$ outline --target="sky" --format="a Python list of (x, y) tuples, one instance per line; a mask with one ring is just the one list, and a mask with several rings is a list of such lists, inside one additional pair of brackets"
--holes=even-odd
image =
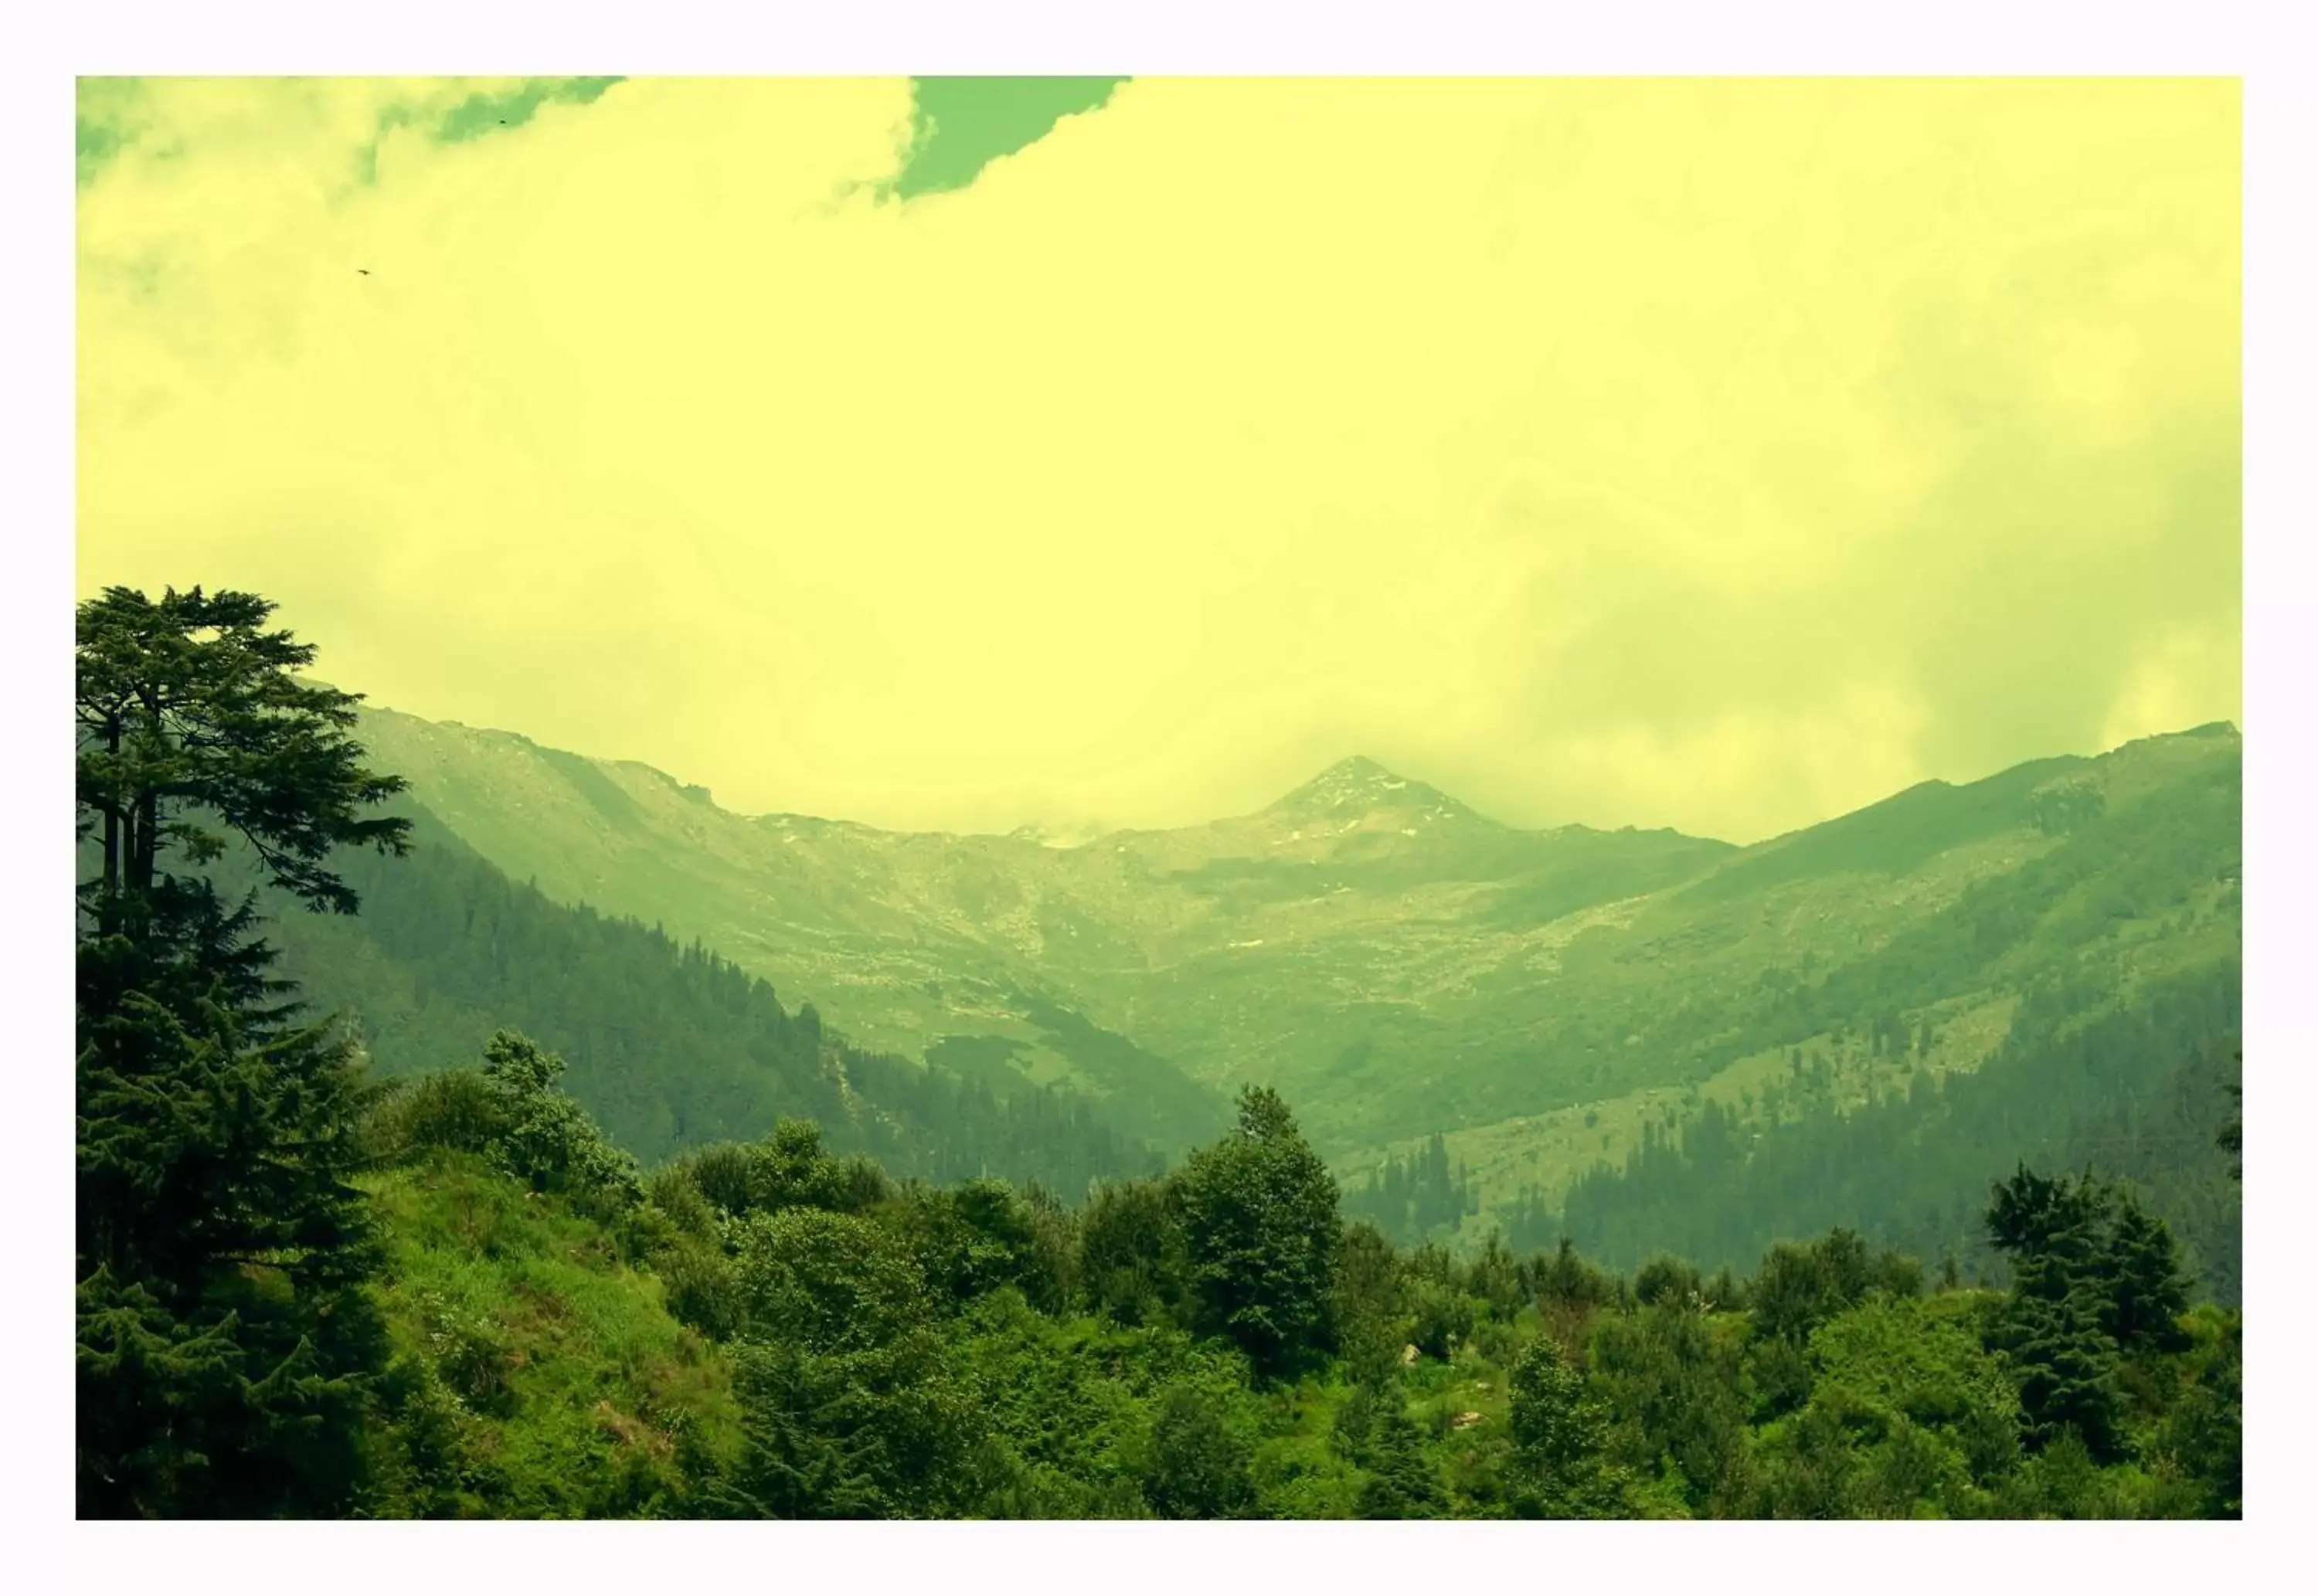
[(1818, 821), (1906, 787), (2241, 715), (2240, 94), (2221, 80), (328, 80), (83, 82), (77, 158), (77, 585), (253, 588), (320, 652), (316, 674), (391, 707), (661, 767), (729, 807), (957, 830), (1174, 825), (1258, 808), (1341, 757), (1364, 753), (1514, 825), (1667, 826), (1744, 842)]

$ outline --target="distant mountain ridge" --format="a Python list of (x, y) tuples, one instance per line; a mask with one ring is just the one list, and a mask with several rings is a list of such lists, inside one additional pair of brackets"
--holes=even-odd
[(2141, 971), (2235, 959), (2240, 735), (2226, 724), (2140, 740), (2103, 755), (2037, 760), (1970, 784), (1925, 783), (1851, 814), (1747, 847), (1668, 831), (1513, 829), (1365, 757), (1344, 759), (1255, 812), (1171, 829), (1117, 830), (1066, 847), (1039, 837), (895, 832), (832, 819), (729, 814), (699, 789), (643, 765), (589, 760), (519, 738), (376, 710), (364, 715), (364, 740), (464, 844), (553, 899), (664, 925), (805, 1000), (861, 1047), (921, 1060), (931, 1053), (1084, 1094), (1120, 1131), (1167, 1151), (1190, 1145), (1219, 1125), (1226, 1094), (1243, 1080), (1277, 1084), (1347, 1175), (1433, 1131), (1447, 1131), (1495, 1205), (1533, 1183), (1551, 1191), (1637, 1144), (1642, 1101), (1684, 1115), (1773, 1053), (1837, 1031), (1905, 1026), (1934, 1038), (1921, 1067), (1936, 1075), (1974, 1069), (1994, 1049), (2020, 985), (2061, 968), (2129, 985)]

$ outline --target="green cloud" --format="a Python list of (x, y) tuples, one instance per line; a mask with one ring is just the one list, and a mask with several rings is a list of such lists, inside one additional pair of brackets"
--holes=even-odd
[(76, 84), (76, 184), (85, 188), (111, 160), (135, 141), (139, 130), (136, 112), (141, 97), (141, 83), (139, 79), (121, 77), (82, 77)]
[(912, 80), (912, 140), (910, 152), (890, 191), (900, 198), (965, 188), (991, 161), (1019, 151), (1047, 134), (1063, 117), (1101, 108), (1123, 79), (1119, 77), (920, 77)]
[(502, 128), (512, 129), (526, 123), (543, 105), (558, 103), (588, 104), (622, 79), (615, 76), (528, 79), (512, 92), (472, 94), (439, 119), (431, 131), (441, 142), (458, 143), (482, 137)]

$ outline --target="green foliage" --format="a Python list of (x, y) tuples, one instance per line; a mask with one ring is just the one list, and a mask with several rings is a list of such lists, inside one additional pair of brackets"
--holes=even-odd
[(1782, 1242), (1773, 1245), (1745, 1293), (1757, 1331), (1801, 1346), (1818, 1327), (1873, 1291), (1901, 1297), (1914, 1296), (1921, 1290), (1922, 1272), (1913, 1260), (1896, 1254), (1872, 1256), (1862, 1237), (1841, 1228), (1808, 1245)]
[(405, 847), (408, 820), (364, 812), (404, 790), (403, 781), (363, 768), (363, 751), (349, 735), (359, 697), (299, 680), (316, 651), (286, 632), (264, 630), (274, 605), (250, 593), (167, 590), (159, 601), (116, 586), (78, 607), (76, 635), (76, 836), (103, 838), (103, 873), (86, 893), (100, 936), (139, 933), (172, 852), (196, 867), (219, 858), (230, 833), (255, 850), (271, 883), (311, 908), (353, 913), (360, 899), (326, 862), (335, 847), (368, 846), (396, 853)]
[(1419, 1428), (1396, 1403), (1377, 1412), (1361, 1441), (1361, 1460), (1368, 1472), (1356, 1502), (1357, 1517), (1368, 1520), (1431, 1519), (1449, 1516), (1450, 1499)]
[(1478, 1305), (1454, 1278), (1445, 1278), (1439, 1273), (1417, 1269), (1412, 1269), (1407, 1287), (1409, 1342), (1422, 1356), (1438, 1359), (1452, 1358), (1460, 1346), (1471, 1340), (1478, 1316)]
[(1768, 1517), (1966, 1517), (1986, 1510), (1985, 1488), (2011, 1469), (2017, 1453), (2018, 1398), (2000, 1360), (1984, 1348), (1973, 1324), (1954, 1300), (1933, 1302), (1878, 1294), (1814, 1329), (1809, 1341), (1810, 1387), (1798, 1414), (1769, 1429), (1764, 1445), (1765, 1465), (1755, 1506)]
[(510, 1172), (537, 1191), (568, 1196), (582, 1206), (601, 1208), (609, 1216), (624, 1213), (642, 1199), (642, 1184), (633, 1159), (609, 1143), (579, 1106), (554, 1088), (566, 1065), (517, 1033), (500, 1031), (485, 1046), (482, 1074), (500, 1105), (500, 1129), (491, 1151)]
[(1615, 1299), (1620, 1287), (1613, 1277), (1580, 1258), (1570, 1237), (1560, 1237), (1551, 1259), (1538, 1260), (1527, 1268), (1531, 1291), (1541, 1303), (1563, 1309), (1597, 1308)]
[(1205, 1331), (1227, 1336), (1246, 1353), (1261, 1376), (1280, 1377), (1308, 1367), (1333, 1349), (1335, 1331), (1331, 1292), (1341, 1233), (1336, 1182), (1298, 1132), (1284, 1103), (1267, 1088), (1248, 1088), (1239, 1097), (1239, 1125), (1222, 1142), (1194, 1153), (1172, 1184), (1182, 1217), (1196, 1323)]
[(745, 1340), (733, 1349), (736, 1386), (743, 1409), (746, 1448), (732, 1484), (751, 1514), (779, 1518), (914, 1517), (965, 1511), (970, 1502), (961, 1474), (978, 1440), (976, 1412), (967, 1391), (945, 1367), (943, 1342), (930, 1331), (917, 1328), (882, 1343), (854, 1343), (840, 1350), (820, 1352), (782, 1340)]
[(78, 884), (76, 949), (77, 1504), (84, 1516), (259, 1516), (340, 1511), (364, 1484), (356, 1413), (385, 1354), (366, 1284), (377, 1260), (372, 1224), (351, 1181), (363, 1158), (354, 1127), (365, 1094), (351, 1048), (326, 1024), (303, 1026), (247, 902), (230, 910), (206, 877), (176, 874), (216, 860), (228, 833), (243, 838), (274, 885), (313, 910), (352, 913), (359, 900), (325, 864), (338, 845), (401, 847), (402, 823), (361, 813), (400, 786), (364, 768), (350, 738), (353, 698), (295, 680), (313, 650), (264, 626), (271, 606), (248, 594), (167, 593), (160, 602), (117, 587), (79, 607), (76, 647), (76, 838), (98, 874)]
[[(2239, 1501), (2236, 1322), (2203, 1308), (2125, 1360), (2110, 1462), (2067, 1423), (2041, 1439), (2024, 1407), (2006, 1329), (2036, 1278), (2005, 1299), (1963, 1291), (1921, 1296), (1910, 1271), (1843, 1233), (1774, 1251), (1745, 1293), (1668, 1259), (1629, 1289), (1565, 1248), (1528, 1260), (1397, 1251), (1370, 1225), (1343, 1230), (1328, 1292), (1345, 1349), (1294, 1381), (1263, 1375), (1227, 1330), (1146, 1313), (1132, 1324), (1071, 1288), (1098, 1241), (1116, 1277), (1139, 1244), (1183, 1253), (1167, 1185), (1110, 1206), (1109, 1230), (1039, 1198), (987, 1180), (946, 1188), (863, 1183), (804, 1125), (663, 1169), (615, 1222), (514, 1177), (504, 1156), (401, 1141), (398, 1168), (371, 1182), (391, 1247), (382, 1297), (397, 1354), (367, 1405), (365, 1511), (413, 1515), (1250, 1517), (2227, 1515)], [(1474, 1332), (1442, 1359), (1352, 1361), (1354, 1346), (1397, 1340), (1428, 1295), (1462, 1305)], [(2061, 1235), (2039, 1213), (2108, 1213), (2073, 1182), (2021, 1183), (2005, 1210), (2041, 1246)], [(1766, 1417), (1747, 1411), (1765, 1356), (1793, 1358), (1797, 1394)], [(1548, 1319), (1492, 1307), (1505, 1278), (1538, 1284)], [(411, 1103), (458, 1099), (421, 1087), (380, 1106), (380, 1117), (424, 1121)], [(544, 1085), (544, 1061), (514, 1052), (500, 1073)], [(1583, 1314), (1583, 1356), (1544, 1328)]]
[(981, 1179), (946, 1189), (912, 1187), (900, 1197), (897, 1224), (910, 1241), (913, 1254), (932, 1291), (957, 1304), (1010, 1286), (1041, 1311), (1056, 1312), (1067, 1298), (1070, 1244), (1066, 1221), (1049, 1202), (1019, 1195), (1004, 1181)]
[(2063, 1431), (2071, 1431), (2097, 1461), (2113, 1460), (2121, 1450), (2121, 1398), (2116, 1387), (2117, 1360), (2115, 1347), (2099, 1331), (2098, 1303), (2087, 1288), (2076, 1287), (2054, 1296), (2039, 1291), (2017, 1296), (2013, 1302), (2002, 1342), (2020, 1373), (2022, 1403), (2031, 1442), (2041, 1445), (2058, 1439)]
[(1078, 1287), (1087, 1305), (1128, 1325), (1172, 1322), (1186, 1315), (1190, 1268), (1182, 1225), (1168, 1184), (1156, 1180), (1099, 1184), (1092, 1191), (1079, 1222)]
[(2177, 1321), (2188, 1305), (2188, 1282), (2181, 1271), (2179, 1251), (2164, 1222), (2149, 1215), (2133, 1192), (2119, 1191), (2105, 1251), (2103, 1273), (2107, 1292), (2101, 1320), (2102, 1330), (2126, 1352), (2153, 1348), (2175, 1351), (2185, 1343)]
[(1252, 1448), (1230, 1423), (1223, 1403), (1212, 1394), (1195, 1386), (1171, 1385), (1163, 1392), (1153, 1417), (1142, 1475), (1143, 1493), (1158, 1517), (1172, 1519), (1226, 1519), (1244, 1516), (1253, 1501), (1254, 1490), (1249, 1474)]
[(1436, 1131), (1419, 1152), (1388, 1158), (1344, 1203), (1348, 1215), (1373, 1223), (1387, 1235), (1404, 1242), (1415, 1242), (1434, 1232), (1456, 1233), (1478, 1206), (1478, 1192), (1472, 1188), (1462, 1169), (1451, 1170), (1444, 1137)]
[(1980, 1222), (1987, 1190), (2031, 1148), (2047, 1166), (2093, 1165), (2133, 1181), (2152, 1198), (2152, 1215), (2189, 1225), (2199, 1269), (2222, 1301), (2234, 1300), (2240, 1246), (2238, 1193), (2212, 1135), (2226, 1107), (2222, 1077), (2242, 1009), (2239, 973), (2234, 964), (2146, 982), (2126, 993), (2104, 980), (2086, 991), (2054, 982), (2029, 991), (1995, 1055), (1973, 1072), (1927, 1078), (1844, 1112), (1810, 1112), (1744, 1134), (1712, 1101), (1679, 1142), (1653, 1134), (1620, 1169), (1600, 1169), (1572, 1185), (1559, 1221), (1595, 1256), (1640, 1260), (1659, 1248), (1712, 1265), (1744, 1267), (1778, 1240), (1850, 1224), (1883, 1247), (1933, 1259), (1952, 1248), (1981, 1272), (1997, 1267)]
[(867, 1218), (809, 1206), (750, 1215), (734, 1228), (737, 1270), (752, 1338), (795, 1343), (814, 1351), (839, 1352), (884, 1345), (922, 1325), (930, 1307), (924, 1278), (900, 1236)]
[(1339, 1249), (1334, 1310), (1345, 1377), (1364, 1388), (1382, 1384), (1400, 1366), (1401, 1353), (1412, 1331), (1403, 1268), (1391, 1244), (1374, 1225), (1357, 1220), (1344, 1227)]
[(1603, 1318), (1595, 1328), (1589, 1350), (1597, 1389), (1612, 1418), (1607, 1452), (1613, 1461), (1640, 1478), (1665, 1477), (1689, 1511), (1731, 1509), (1747, 1485), (1747, 1416), (1740, 1394), (1742, 1323), (1712, 1318), (1686, 1304), (1666, 1303)]
[(1560, 1345), (1550, 1335), (1541, 1335), (1523, 1347), (1510, 1370), (1509, 1433), (1524, 1476), (1514, 1498), (1525, 1517), (1607, 1517), (1619, 1505), (1619, 1480), (1606, 1463), (1607, 1427), (1600, 1406), (1586, 1390), (1584, 1376)]
[(2242, 1330), (2241, 1316), (2206, 1305), (2192, 1311), (2181, 1322), (2186, 1347), (2155, 1385), (2154, 1418), (2144, 1450), (2156, 1467), (2181, 1484), (2179, 1498), (2173, 1505), (2173, 1517), (2241, 1518), (2242, 1510)]
[(727, 1358), (669, 1314), (664, 1282), (627, 1264), (621, 1237), (561, 1196), (544, 1195), (474, 1154), (432, 1152), (373, 1179), (373, 1194), (391, 1245), (379, 1294), (396, 1353), (373, 1402), (368, 1437), (373, 1484), (363, 1507), (373, 1517), (592, 1517), (687, 1515), (706, 1511), (741, 1452), (741, 1416)]

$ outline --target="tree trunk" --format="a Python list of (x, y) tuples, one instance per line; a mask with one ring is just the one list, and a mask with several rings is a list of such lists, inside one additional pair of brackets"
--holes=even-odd
[[(118, 929), (117, 897), (121, 887), (121, 839), (120, 816), (116, 804), (107, 802), (103, 811), (103, 862), (98, 930), (101, 936), (110, 936)], [(118, 713), (107, 717), (106, 738), (108, 754), (117, 762), (121, 742), (121, 724)]]
[[(128, 889), (140, 901), (150, 901), (157, 865), (158, 794), (148, 785), (135, 795), (135, 838), (131, 854)], [(156, 695), (148, 692), (142, 696), (151, 732), (157, 739), (162, 736), (161, 707)]]

